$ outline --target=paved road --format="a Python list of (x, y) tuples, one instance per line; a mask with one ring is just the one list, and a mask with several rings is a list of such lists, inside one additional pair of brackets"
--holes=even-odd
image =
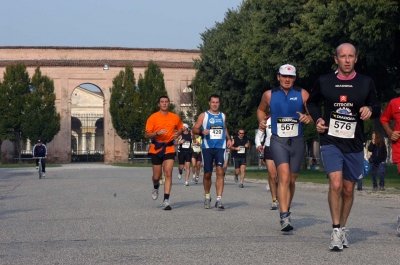
[[(223, 198), (226, 211), (203, 210), (203, 191), (202, 184), (185, 187), (182, 180), (177, 180), (175, 168), (171, 199), (173, 211), (163, 211), (161, 197), (156, 201), (151, 200), (151, 168), (122, 168), (97, 164), (84, 165), (64, 165), (58, 168), (49, 168), (45, 179), (39, 180), (34, 168), (0, 169), (0, 264), (292, 264), (399, 264), (400, 237), (395, 234), (396, 217), (400, 210), (400, 198), (378, 198), (357, 194), (353, 210), (347, 225), (350, 231), (350, 248), (340, 252), (330, 252), (328, 248), (330, 240), (331, 224), (326, 195), (326, 189), (314, 188), (298, 185), (292, 208), (292, 215), (295, 231), (285, 236), (279, 231), (278, 212), (269, 210), (270, 195), (265, 189), (265, 183), (247, 182), (244, 189), (238, 188), (231, 179), (227, 181)], [(215, 187), (211, 192), (215, 199)]]

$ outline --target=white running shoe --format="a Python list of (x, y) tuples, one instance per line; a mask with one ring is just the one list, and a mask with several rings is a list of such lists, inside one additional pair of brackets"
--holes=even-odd
[(36, 166), (36, 170), (38, 170), (38, 166)]
[(178, 174), (178, 179), (180, 180), (182, 178), (182, 174)]
[(266, 186), (266, 190), (269, 191), (270, 191), (270, 186), (268, 182), (267, 182)]
[(189, 182), (186, 180), (184, 185), (187, 186), (189, 186)]
[(172, 209), (170, 205), (170, 201), (168, 200), (164, 200), (163, 204), (163, 208), (161, 209), (166, 210), (171, 210)]
[(349, 238), (349, 230), (345, 229), (344, 228), (341, 232), (341, 237), (343, 248), (349, 248), (349, 244), (347, 238), (348, 236)]
[(158, 189), (153, 189), (152, 192), (152, 199), (155, 200), (158, 198)]
[(343, 249), (342, 238), (341, 233), (339, 229), (334, 229), (331, 235), (331, 240), (329, 248), (332, 250), (341, 250)]

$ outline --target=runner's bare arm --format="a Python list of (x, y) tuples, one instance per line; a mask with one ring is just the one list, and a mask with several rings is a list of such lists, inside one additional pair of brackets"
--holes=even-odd
[(202, 113), (198, 116), (198, 118), (195, 123), (192, 129), (193, 133), (197, 135), (201, 134), (201, 128), (204, 118), (204, 112)]
[(269, 90), (265, 92), (264, 93), (262, 96), (261, 101), (257, 110), (257, 118), (260, 126), (263, 131), (266, 127), (265, 117), (266, 115), (266, 111), (268, 108), (270, 104), (271, 94), (271, 90)]

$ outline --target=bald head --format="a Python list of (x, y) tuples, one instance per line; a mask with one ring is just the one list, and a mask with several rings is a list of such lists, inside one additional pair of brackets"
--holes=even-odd
[(338, 56), (341, 50), (344, 49), (353, 49), (354, 53), (355, 56), (356, 54), (356, 50), (355, 46), (349, 43), (342, 43), (344, 44), (340, 44), (336, 49), (336, 56)]
[(340, 45), (339, 45), (336, 50), (336, 56), (334, 57), (335, 61), (338, 66), (338, 75), (344, 77), (349, 77), (355, 74), (354, 68), (355, 64), (357, 61), (356, 49), (352, 44), (348, 43), (344, 43)]

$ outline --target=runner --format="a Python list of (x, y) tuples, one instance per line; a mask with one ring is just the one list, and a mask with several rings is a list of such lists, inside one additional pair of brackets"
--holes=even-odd
[(224, 156), (224, 163), (223, 167), (224, 177), (224, 182), (226, 182), (226, 173), (229, 161), (230, 152), (230, 148), (227, 148)]
[[(356, 48), (351, 43), (344, 43), (337, 47), (334, 59), (338, 67), (337, 72), (321, 76), (315, 83), (307, 103), (311, 116), (316, 122), (316, 128), (319, 134), (322, 159), (329, 179), (329, 186), (328, 199), (332, 220), (333, 229), (329, 249), (339, 250), (349, 246), (345, 225), (353, 204), (355, 183), (363, 178), (364, 158), (364, 121), (372, 117), (379, 117), (380, 109), (373, 81), (367, 76), (357, 73), (354, 69), (357, 58)], [(324, 107), (324, 114), (321, 113), (321, 102)]]
[(299, 87), (293, 86), (296, 79), (296, 68), (288, 63), (279, 67), (279, 72), (277, 76), (280, 86), (264, 92), (259, 106), (257, 110), (257, 115), (261, 130), (266, 128), (265, 118), (267, 109), (270, 108), (271, 120), (271, 130), (272, 134), (270, 144), (270, 152), (277, 168), (277, 173), (279, 177), (277, 194), (279, 194), (280, 216), (281, 231), (286, 232), (293, 230), (291, 219), (290, 207), (295, 191), (295, 182), (298, 175), (303, 158), (305, 147), (303, 133), (303, 123), (309, 123), (313, 121), (307, 112), (305, 105), (309, 95), (307, 91)]
[[(279, 204), (277, 197), (277, 190), (278, 184), (276, 167), (271, 154), (269, 146), (270, 146), (270, 139), (272, 134), (271, 131), (271, 119), (269, 114), (266, 118), (266, 126), (265, 130), (257, 130), (255, 139), (255, 143), (259, 152), (263, 152), (263, 156), (267, 167), (268, 173), (268, 187), (271, 192), (272, 199), (271, 206), (270, 210), (275, 210), (278, 208)], [(265, 137), (264, 148), (262, 145), (262, 139)]]
[(158, 197), (159, 181), (162, 176), (162, 170), (164, 167), (164, 175), (165, 179), (164, 188), (163, 210), (171, 210), (170, 201), (170, 195), (172, 183), (172, 172), (174, 164), (175, 154), (174, 140), (182, 133), (183, 124), (179, 116), (174, 113), (167, 111), (170, 104), (169, 98), (166, 96), (161, 96), (158, 101), (159, 111), (153, 114), (147, 119), (144, 137), (147, 139), (152, 139), (152, 143), (149, 150), (149, 154), (151, 158), (153, 173), (152, 179), (154, 188), (152, 191), (152, 197), (155, 201)]
[(193, 134), (193, 140), (192, 147), (193, 151), (192, 156), (192, 169), (193, 175), (192, 182), (194, 181), (197, 185), (199, 178), (202, 160), (201, 146), (202, 142), (201, 136)]
[(193, 133), (203, 135), (202, 149), (204, 170), (204, 176), (203, 183), (205, 194), (204, 208), (207, 209), (211, 208), (211, 203), (210, 190), (212, 183), (211, 177), (213, 169), (213, 162), (215, 159), (216, 169), (216, 189), (217, 199), (215, 205), (217, 209), (221, 210), (225, 209), (222, 203), (222, 196), (224, 185), (224, 178), (223, 169), (225, 148), (230, 148), (231, 144), (229, 133), (226, 126), (226, 115), (219, 111), (220, 101), (220, 96), (216, 94), (212, 94), (209, 98), (210, 110), (200, 114), (193, 128)]
[(183, 124), (183, 128), (184, 128), (182, 133), (176, 142), (176, 145), (179, 145), (178, 162), (179, 160), (179, 173), (178, 178), (181, 179), (182, 175), (182, 171), (184, 167), (185, 169), (185, 186), (189, 186), (190, 167), (192, 155), (192, 136), (190, 132), (188, 130), (188, 126), (187, 124)]
[(246, 150), (249, 148), (250, 144), (248, 139), (245, 135), (245, 133), (244, 129), (240, 129), (238, 132), (238, 136), (235, 136), (232, 142), (232, 145), (230, 149), (232, 150), (232, 155), (234, 159), (235, 169), (235, 183), (239, 182), (238, 181), (238, 176), (240, 172), (240, 182), (239, 186), (240, 188), (244, 188), (243, 182), (245, 177), (245, 172), (247, 163), (246, 154)]
[[(400, 176), (400, 140), (399, 142), (400, 136), (400, 97), (396, 98), (391, 100), (381, 116), (380, 121), (385, 131), (388, 135), (392, 141), (392, 159), (393, 163), (397, 164), (397, 171)], [(400, 213), (397, 219), (398, 224), (397, 229), (398, 234), (400, 235)], [(394, 128), (391, 127), (390, 124), (394, 120)]]

